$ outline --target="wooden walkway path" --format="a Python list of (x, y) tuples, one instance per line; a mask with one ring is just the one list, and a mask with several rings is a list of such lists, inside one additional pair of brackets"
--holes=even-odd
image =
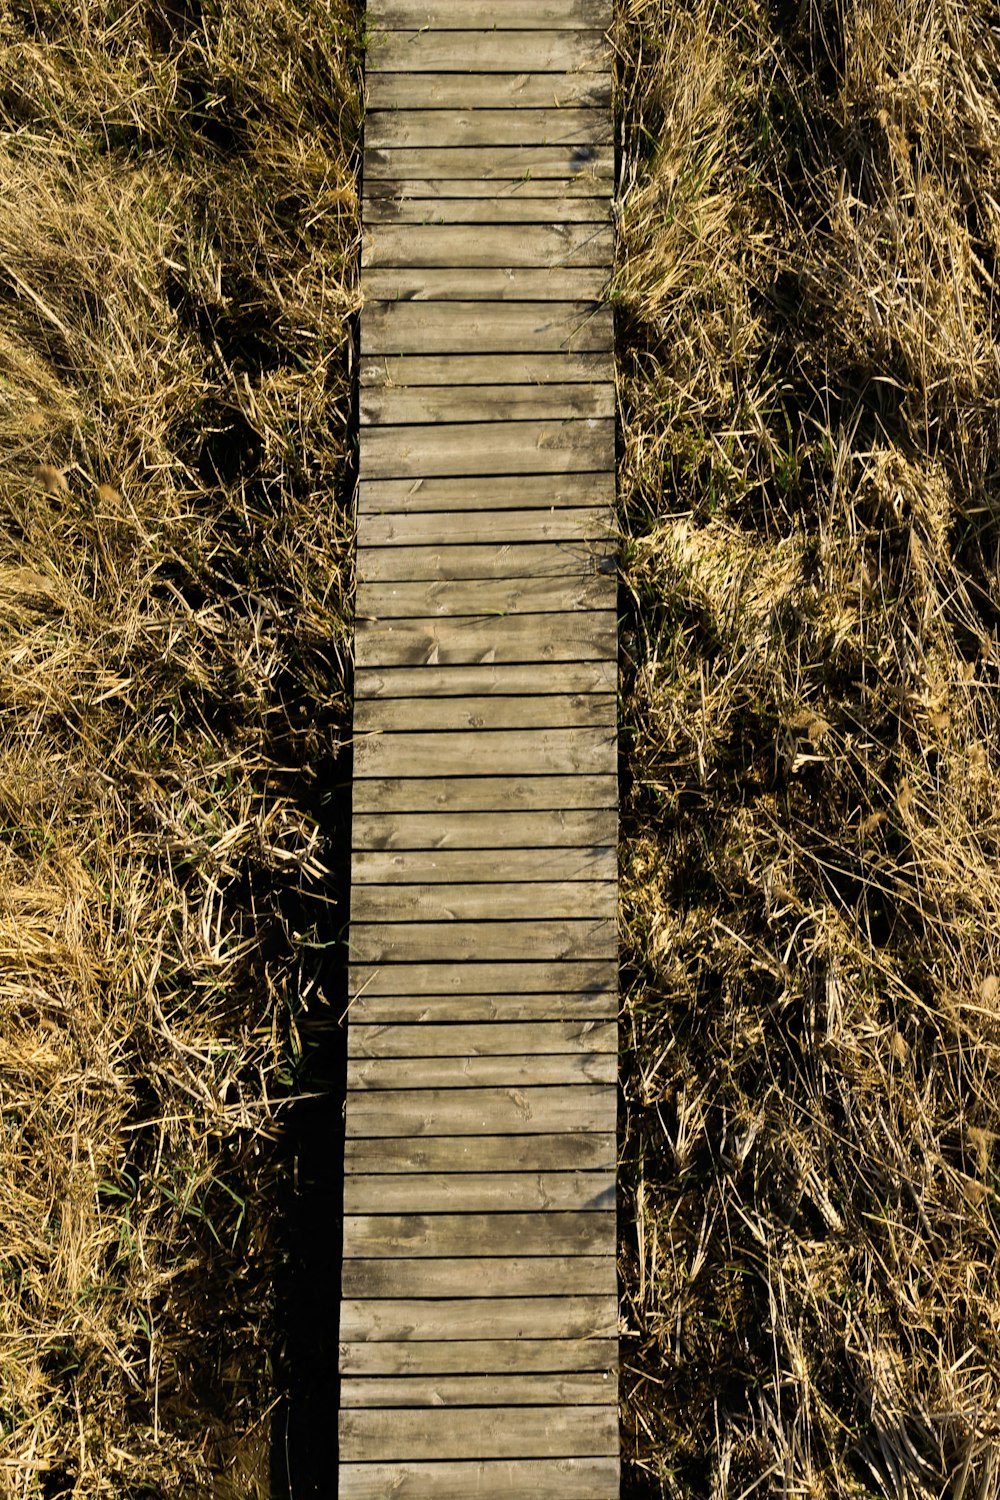
[(617, 1033), (615, 440), (612, 313), (599, 301), (612, 261), (609, 0), (370, 0), (365, 171), (351, 964), (342, 1316), (339, 1496), (344, 1500), (420, 1497), (436, 1500), (611, 1500), (619, 1494), (615, 1198)]

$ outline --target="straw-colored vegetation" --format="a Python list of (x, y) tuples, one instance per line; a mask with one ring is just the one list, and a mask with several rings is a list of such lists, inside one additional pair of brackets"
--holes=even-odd
[(804, 5), (623, 0), (616, 32), (624, 151), (619, 272), (623, 554), (623, 1292), (626, 1444), (634, 1494), (674, 1496), (915, 1497), (992, 1500), (1000, 1491), (1000, 1212), (996, 1133), (1000, 1128), (1000, 740), (998, 734), (1000, 343), (996, 278), (1000, 241), (1000, 29), (995, 6), (975, 0), (862, 0)]
[[(847, 0), (839, 6), (618, 0), (618, 111), (623, 152), (618, 275), (623, 462), (623, 1157), (621, 1206), (626, 1494), (732, 1500), (761, 1495), (994, 1500), (1000, 1489), (1000, 1321), (997, 1142), (1000, 1125), (1000, 741), (998, 719), (1000, 368), (995, 281), (1000, 243), (1000, 22), (987, 0)], [(295, 1085), (303, 1007), (323, 1010), (321, 970), (338, 927), (329, 800), (348, 712), (350, 318), (356, 306), (359, 7), (344, 0), (9, 0), (0, 18), (0, 1495), (23, 1500), (268, 1495), (268, 1414), (281, 1389), (275, 1304), (281, 1209), (280, 1101)]]
[(358, 217), (354, 172), (359, 120), (357, 21), (347, 0), (168, 0), (137, 6), (106, 0), (12, 0), (0, 8), (0, 1220), (0, 1496), (25, 1497), (266, 1495), (278, 1159), (272, 1141), (316, 964), (316, 932), (330, 929), (323, 887), (325, 805), (346, 717), (351, 542), (344, 503), (348, 368)]

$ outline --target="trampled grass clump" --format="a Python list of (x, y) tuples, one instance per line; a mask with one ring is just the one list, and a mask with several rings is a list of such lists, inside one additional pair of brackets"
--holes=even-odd
[(268, 1494), (268, 1414), (276, 1395), (272, 1350), (281, 1103), (293, 1087), (303, 1006), (323, 1003), (314, 983), (318, 942), (342, 925), (328, 877), (328, 790), (347, 724), (351, 566), (348, 504), (351, 316), (355, 312), (360, 48), (354, 7), (298, 0), (139, 6), (57, 2), (6, 7), (0, 22), (0, 673), (0, 1084), (4, 1126), (0, 1152), (0, 1489), (16, 1497)]
[(623, 1260), (627, 1439), (636, 1494), (984, 1497), (1000, 1485), (1000, 1303), (996, 1283), (1000, 953), (995, 813), (998, 802), (996, 497), (1000, 388), (994, 278), (999, 233), (1000, 45), (990, 8), (857, 4), (841, 8), (676, 7), (624, 0), (616, 26), (624, 151), (618, 296), (625, 526), (623, 923), (626, 970)]

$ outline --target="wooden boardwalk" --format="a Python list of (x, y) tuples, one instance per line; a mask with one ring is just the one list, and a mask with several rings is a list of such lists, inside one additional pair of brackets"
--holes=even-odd
[(612, 311), (599, 303), (612, 261), (609, 0), (370, 0), (365, 170), (351, 959), (342, 1318), (339, 1495), (345, 1500), (416, 1496), (436, 1500), (611, 1500), (619, 1494), (615, 1197), (617, 1028), (615, 443)]

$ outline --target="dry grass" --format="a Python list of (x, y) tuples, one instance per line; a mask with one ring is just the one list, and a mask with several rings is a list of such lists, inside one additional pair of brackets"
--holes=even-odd
[(273, 1289), (276, 1120), (295, 1065), (297, 1028), (325, 912), (325, 797), (346, 717), (350, 532), (344, 509), (349, 350), (358, 219), (353, 166), (359, 122), (358, 20), (348, 0), (173, 0), (123, 7), (106, 0), (11, 0), (0, 18), (0, 751), (0, 1224), (0, 1494), (18, 1497), (265, 1495)]
[(1000, 960), (997, 487), (1000, 470), (1000, 349), (995, 278), (1000, 238), (1000, 33), (992, 6), (881, 1), (800, 7), (622, 0), (616, 32), (625, 147), (618, 287), (625, 527), (623, 932), (626, 965), (623, 1261), (628, 1454), (634, 1494), (929, 1497), (988, 1500), (1000, 1491), (1000, 1243), (996, 1135), (1000, 1128)]

